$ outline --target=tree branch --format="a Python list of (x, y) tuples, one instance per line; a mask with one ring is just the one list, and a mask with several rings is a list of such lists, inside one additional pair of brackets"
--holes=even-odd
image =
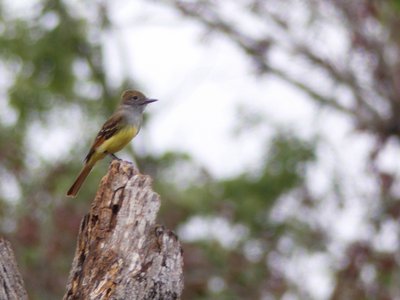
[(103, 178), (89, 214), (85, 216), (81, 224), (75, 256), (66, 293), (63, 299), (179, 299), (183, 288), (183, 275), (182, 271), (183, 263), (181, 246), (175, 235), (161, 226), (155, 224), (155, 218), (160, 206), (160, 197), (151, 190), (151, 177), (139, 174), (131, 163), (120, 161), (113, 161), (106, 176)]

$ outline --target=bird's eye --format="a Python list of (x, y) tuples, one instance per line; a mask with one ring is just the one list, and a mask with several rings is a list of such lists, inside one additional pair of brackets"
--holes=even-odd
[(134, 101), (135, 100), (138, 100), (138, 96), (133, 96)]

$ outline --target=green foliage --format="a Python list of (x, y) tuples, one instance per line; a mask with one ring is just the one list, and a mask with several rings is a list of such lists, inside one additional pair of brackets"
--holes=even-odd
[(303, 183), (307, 164), (315, 158), (313, 144), (301, 140), (293, 136), (289, 133), (284, 132), (279, 134), (272, 139), (272, 146), (266, 155), (266, 159), (264, 163), (261, 167), (260, 174), (246, 173), (236, 178), (221, 182), (221, 187), (223, 191), (223, 197), (235, 205), (235, 209), (237, 220), (252, 225), (251, 228), (255, 230), (262, 230), (263, 226), (266, 222), (267, 213), (284, 194), (297, 187)]
[(396, 9), (400, 10), (400, 0), (392, 0), (392, 2), (396, 8)]

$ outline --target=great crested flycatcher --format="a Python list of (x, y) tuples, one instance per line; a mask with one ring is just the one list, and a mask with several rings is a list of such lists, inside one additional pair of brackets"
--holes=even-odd
[(129, 143), (138, 133), (142, 123), (144, 110), (147, 105), (158, 100), (153, 99), (149, 99), (139, 91), (131, 90), (123, 91), (122, 100), (116, 111), (112, 115), (104, 124), (95, 139), (84, 161), (84, 165), (76, 180), (67, 192), (67, 196), (71, 197), (75, 197), (84, 181), (97, 161), (103, 159), (106, 155), (110, 155), (114, 158), (118, 158), (113, 154), (119, 151)]

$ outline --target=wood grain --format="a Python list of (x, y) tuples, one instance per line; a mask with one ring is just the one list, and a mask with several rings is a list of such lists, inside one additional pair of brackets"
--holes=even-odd
[(176, 235), (162, 226), (155, 224), (156, 216), (160, 207), (160, 197), (151, 189), (151, 177), (140, 174), (131, 163), (115, 160), (111, 164), (107, 175), (103, 178), (89, 213), (83, 219), (80, 227), (76, 251), (64, 299), (179, 299), (183, 289), (183, 270), (182, 249)]
[(26, 291), (24, 287), (23, 279), (19, 272), (14, 255), (9, 242), (1, 238), (0, 239), (0, 299), (5, 300), (23, 300), (28, 299)]

